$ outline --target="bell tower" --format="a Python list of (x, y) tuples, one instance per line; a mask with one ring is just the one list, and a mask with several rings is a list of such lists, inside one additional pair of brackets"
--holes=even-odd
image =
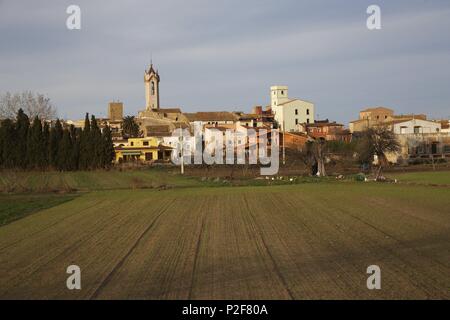
[(160, 78), (158, 72), (154, 70), (152, 63), (149, 69), (145, 71), (144, 76), (145, 91), (146, 105), (146, 110), (151, 110), (158, 111), (160, 106), (159, 103), (159, 86)]

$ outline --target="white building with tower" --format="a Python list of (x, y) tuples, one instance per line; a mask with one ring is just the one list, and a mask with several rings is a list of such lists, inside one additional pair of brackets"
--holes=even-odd
[(295, 131), (299, 131), (299, 124), (306, 123), (314, 123), (314, 116), (315, 112), (313, 103), (308, 101), (294, 98), (289, 98), (288, 93), (288, 86), (273, 86), (270, 88), (271, 102), (271, 107), (274, 118), (278, 123), (280, 130), (290, 132)]

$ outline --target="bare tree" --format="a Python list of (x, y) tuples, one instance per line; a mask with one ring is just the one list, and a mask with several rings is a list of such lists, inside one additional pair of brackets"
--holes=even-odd
[(327, 142), (323, 139), (315, 139), (307, 142), (304, 149), (302, 153), (302, 159), (306, 165), (311, 166), (311, 174), (316, 175), (322, 177), (326, 176), (325, 163), (327, 151)]
[(25, 91), (20, 93), (13, 93), (7, 92), (0, 96), (0, 118), (14, 119), (16, 116), (19, 109), (21, 109), (32, 119), (36, 117), (36, 116), (44, 120), (50, 120), (56, 118), (56, 108), (51, 104), (50, 99), (42, 94), (29, 91)]
[(390, 129), (385, 126), (370, 128), (363, 132), (361, 138), (360, 137), (359, 150), (360, 157), (366, 161), (373, 161), (374, 157), (376, 156), (378, 160), (378, 168), (375, 179), (379, 180), (381, 176), (383, 168), (387, 166), (389, 163), (387, 159), (387, 153), (395, 153), (400, 151), (400, 145), (394, 133)]

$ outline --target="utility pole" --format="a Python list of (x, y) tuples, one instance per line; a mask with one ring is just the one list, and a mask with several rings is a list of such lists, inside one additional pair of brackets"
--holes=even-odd
[(184, 175), (184, 153), (183, 144), (184, 144), (182, 128), (180, 123), (180, 137), (181, 149), (181, 164), (180, 168), (181, 170), (181, 174)]
[(282, 147), (283, 151), (282, 158), (283, 165), (285, 165), (285, 122), (283, 119), (283, 143)]

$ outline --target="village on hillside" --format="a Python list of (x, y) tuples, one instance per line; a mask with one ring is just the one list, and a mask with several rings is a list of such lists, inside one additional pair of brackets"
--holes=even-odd
[[(327, 141), (350, 142), (355, 137), (369, 128), (386, 127), (395, 134), (400, 145), (398, 152), (388, 154), (388, 161), (394, 164), (418, 164), (441, 159), (450, 159), (450, 120), (429, 120), (426, 114), (396, 114), (394, 109), (379, 106), (362, 109), (357, 119), (346, 125), (327, 119), (316, 119), (317, 111), (313, 102), (291, 97), (288, 93), (288, 86), (275, 85), (270, 87), (270, 96), (266, 97), (270, 104), (266, 106), (254, 106), (249, 112), (228, 110), (190, 113), (184, 112), (178, 107), (161, 107), (160, 102), (160, 76), (153, 64), (144, 72), (144, 80), (146, 104), (144, 109), (135, 116), (124, 116), (124, 104), (118, 100), (108, 103), (108, 117), (97, 119), (100, 128), (107, 126), (111, 127), (115, 152), (114, 163), (130, 162), (155, 163), (169, 162), (172, 153), (179, 140), (174, 131), (181, 129), (193, 133), (195, 126), (200, 126), (204, 132), (202, 146), (206, 148), (217, 143), (216, 135), (209, 133), (212, 129), (223, 133), (225, 143), (225, 130), (232, 130), (236, 132), (243, 132), (245, 141), (235, 141), (236, 145), (244, 144), (249, 149), (247, 130), (279, 129), (284, 149), (297, 151), (302, 150), (308, 141), (319, 139)], [(194, 138), (184, 140), (184, 148), (194, 153), (196, 144)], [(67, 120), (65, 124), (83, 128), (85, 120)]]

